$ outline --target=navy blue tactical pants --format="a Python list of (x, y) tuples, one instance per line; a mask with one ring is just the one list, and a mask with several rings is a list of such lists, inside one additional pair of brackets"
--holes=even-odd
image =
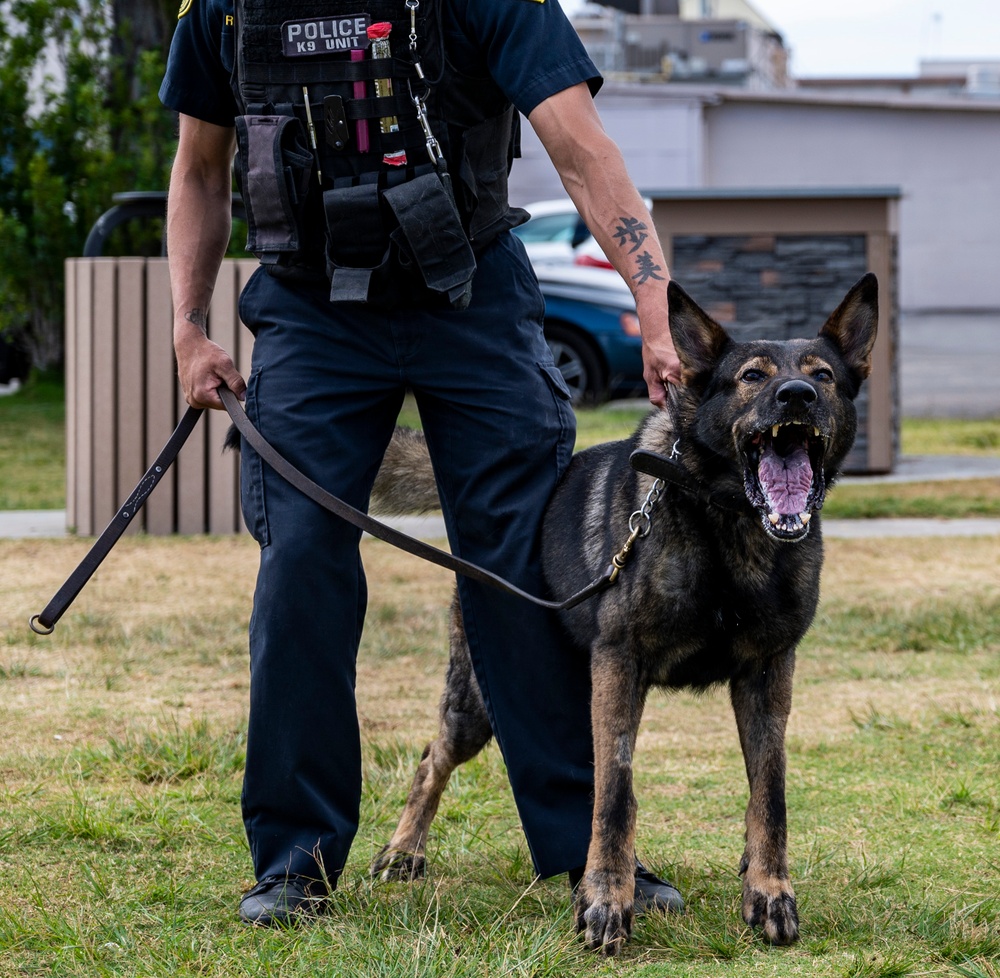
[[(470, 309), (384, 313), (328, 301), (326, 289), (287, 284), (258, 270), (241, 296), (241, 318), (256, 334), (246, 407), (262, 434), (311, 479), (363, 510), (407, 387), (415, 394), (435, 468), (451, 547), (456, 554), (493, 570), (531, 593), (541, 594), (537, 525), (552, 488), (571, 457), (575, 428), (567, 393), (540, 331), (543, 303), (516, 238), (503, 234), (480, 259)], [(242, 460), (243, 509), (247, 524), (262, 548), (250, 630), (251, 692), (243, 813), (257, 879), (288, 873), (337, 880), (358, 827), (361, 778), (360, 736), (355, 701), (356, 657), (366, 606), (366, 581), (358, 553), (359, 531), (323, 510), (282, 480), (244, 444)], [(546, 877), (585, 863), (590, 831), (593, 777), (588, 661), (565, 642), (553, 616), (525, 601), (459, 578), (462, 611), (474, 662), (536, 869)]]

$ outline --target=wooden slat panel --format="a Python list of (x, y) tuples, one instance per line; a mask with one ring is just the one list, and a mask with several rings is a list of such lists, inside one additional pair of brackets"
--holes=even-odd
[(76, 295), (78, 272), (78, 260), (70, 259), (65, 262), (65, 343), (66, 425), (65, 429), (66, 449), (66, 524), (68, 528), (77, 526), (77, 438), (78, 414), (76, 402), (77, 386), (75, 371), (77, 360), (77, 310)]
[[(145, 353), (145, 260), (141, 258), (119, 258), (118, 262), (117, 405), (117, 483), (116, 500), (119, 505), (128, 497), (148, 466), (144, 442), (147, 408), (145, 397), (144, 357)], [(132, 533), (142, 529), (141, 516), (126, 532)]]
[[(172, 342), (172, 307), (167, 260), (151, 259), (147, 261), (145, 314), (146, 330), (146, 355), (145, 359), (146, 401), (149, 407), (146, 423), (147, 466), (166, 442), (176, 424), (175, 414), (177, 385)], [(175, 532), (176, 472), (170, 471), (145, 503), (145, 527), (150, 534), (164, 535)]]
[(92, 507), (95, 532), (102, 531), (116, 514), (117, 474), (117, 346), (116, 341), (117, 321), (116, 283), (118, 263), (113, 259), (99, 258), (94, 261), (92, 381), (93, 385), (93, 502)]
[[(191, 433), (175, 463), (177, 491), (177, 532), (188, 535), (205, 533), (207, 526), (206, 518), (208, 498), (207, 467), (206, 460), (208, 424), (203, 416), (199, 423)], [(188, 407), (178, 383), (175, 389), (178, 420)]]
[[(223, 453), (223, 445), (230, 422), (226, 411), (211, 411), (207, 420), (208, 442), (207, 464), (208, 468), (208, 532), (220, 534), (231, 534), (239, 530), (238, 499), (238, 453)], [(238, 355), (238, 333), (240, 328), (236, 308), (239, 293), (238, 270), (235, 262), (227, 261), (222, 264), (217, 280), (208, 325), (208, 335), (235, 359)]]
[(76, 292), (76, 341), (75, 360), (72, 368), (75, 375), (75, 390), (74, 405), (76, 413), (75, 435), (76, 487), (75, 525), (78, 533), (85, 536), (93, 535), (95, 531), (93, 515), (93, 456), (92, 443), (93, 421), (93, 393), (92, 376), (93, 346), (92, 339), (93, 317), (93, 260), (81, 260), (77, 268)]

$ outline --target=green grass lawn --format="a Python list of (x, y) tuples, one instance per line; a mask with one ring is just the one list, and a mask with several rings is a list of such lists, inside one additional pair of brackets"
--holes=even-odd
[[(65, 419), (63, 387), (58, 380), (48, 377), (33, 380), (15, 395), (0, 398), (0, 509), (59, 509), (65, 506)], [(893, 486), (875, 484), (840, 486), (830, 495), (824, 512), (829, 516), (843, 518), (1000, 516), (1000, 480), (973, 480)], [(978, 456), (1000, 456), (1000, 420), (949, 420), (904, 419), (902, 423), (902, 452), (908, 455), (936, 454)], [(577, 448), (627, 437), (647, 412), (632, 402), (578, 410)], [(412, 399), (407, 399), (401, 417), (402, 423), (419, 427), (419, 417)]]
[(65, 468), (66, 464), (64, 387), (58, 378), (37, 376), (13, 395), (0, 397), (0, 510), (31, 509), (59, 509), (65, 506)]
[(0, 976), (76, 978), (381, 978), (622, 978), (927, 978), (1000, 978), (1000, 608), (993, 540), (829, 541), (821, 609), (799, 655), (788, 741), (789, 870), (797, 893), (802, 937), (793, 948), (770, 949), (740, 921), (738, 866), (748, 788), (726, 693), (650, 695), (637, 749), (638, 845), (642, 860), (682, 888), (688, 907), (682, 918), (644, 917), (621, 958), (609, 962), (584, 951), (574, 933), (566, 880), (535, 881), (498, 750), (493, 746), (454, 774), (428, 841), (428, 878), (409, 885), (372, 884), (366, 868), (398, 817), (423, 746), (432, 734), (444, 672), (450, 576), (374, 540), (363, 543), (372, 597), (357, 670), (365, 780), (360, 831), (329, 916), (297, 931), (253, 930), (236, 921), (239, 892), (253, 881), (238, 807), (245, 749), (247, 678), (245, 633), (257, 548), (248, 537), (126, 538), (52, 636), (40, 639), (24, 622), (86, 549), (85, 540), (0, 542)]

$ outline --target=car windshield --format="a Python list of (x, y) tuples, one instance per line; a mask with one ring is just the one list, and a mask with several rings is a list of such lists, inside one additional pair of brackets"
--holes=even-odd
[(574, 213), (563, 213), (533, 218), (513, 231), (524, 241), (528, 243), (545, 242), (572, 242), (579, 222), (579, 217)]

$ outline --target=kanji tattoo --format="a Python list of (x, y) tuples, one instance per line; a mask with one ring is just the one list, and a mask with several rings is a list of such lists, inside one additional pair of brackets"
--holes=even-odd
[(651, 279), (663, 281), (663, 276), (656, 273), (662, 271), (662, 267), (656, 263), (648, 251), (638, 256), (638, 271), (631, 279), (640, 285)]
[(647, 226), (641, 221), (633, 217), (622, 216), (620, 219), (621, 223), (615, 229), (614, 236), (621, 248), (631, 244), (628, 254), (636, 252), (649, 236)]

